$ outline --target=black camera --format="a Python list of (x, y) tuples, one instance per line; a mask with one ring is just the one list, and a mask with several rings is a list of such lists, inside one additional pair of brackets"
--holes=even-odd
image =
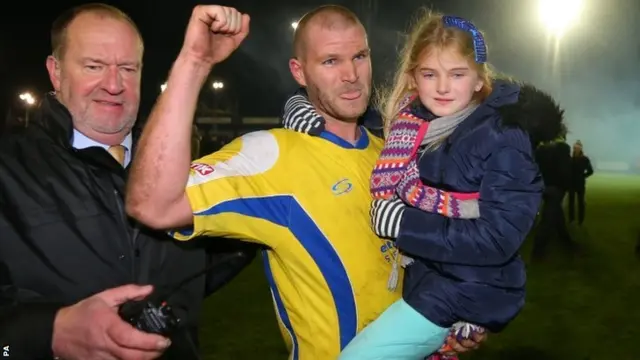
[(174, 313), (171, 307), (164, 301), (158, 305), (153, 301), (148, 299), (140, 301), (130, 301), (122, 304), (119, 310), (119, 314), (122, 319), (143, 332), (158, 334), (169, 338), (180, 325), (180, 319)]
[[(128, 301), (120, 306), (118, 312), (119, 316), (126, 322), (130, 324), (137, 329), (144, 332), (156, 334), (170, 338), (181, 333), (188, 343), (191, 348), (193, 359), (200, 359), (197, 347), (191, 337), (186, 328), (180, 326), (181, 322), (165, 299), (169, 299), (171, 295), (181, 288), (187, 283), (204, 274), (218, 264), (212, 263), (200, 271), (186, 278), (171, 288), (166, 288), (156, 289), (153, 293), (143, 300), (137, 301)], [(187, 359), (183, 355), (182, 359)]]

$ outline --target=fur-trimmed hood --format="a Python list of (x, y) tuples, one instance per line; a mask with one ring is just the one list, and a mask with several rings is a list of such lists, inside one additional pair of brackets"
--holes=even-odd
[[(564, 111), (551, 95), (528, 83), (518, 83), (510, 81), (499, 80), (494, 83), (494, 90), (486, 102), (490, 106), (495, 106), (502, 118), (502, 124), (507, 127), (516, 126), (527, 132), (534, 147), (543, 142), (551, 141), (566, 135), (566, 127), (564, 123)], [(508, 98), (515, 101), (503, 101)]]

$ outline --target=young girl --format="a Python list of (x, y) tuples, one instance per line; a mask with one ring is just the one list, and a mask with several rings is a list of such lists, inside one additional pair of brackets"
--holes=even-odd
[[(554, 138), (560, 133), (563, 113), (550, 97), (530, 86), (492, 79), (486, 63), (487, 50), (483, 36), (471, 22), (457, 17), (430, 14), (418, 22), (408, 38), (392, 90), (384, 100), (385, 146), (371, 178), (371, 189), (374, 200), (371, 212), (373, 228), (379, 236), (394, 239), (400, 253), (395, 264), (407, 265), (403, 287), (403, 297), (360, 333), (342, 352), (340, 359), (423, 359), (439, 350), (449, 335), (468, 337), (485, 330), (500, 332), (522, 309), (525, 296), (525, 268), (518, 251), (534, 222), (543, 189), (542, 179), (533, 158), (533, 144)], [(461, 326), (461, 320), (476, 326)]]

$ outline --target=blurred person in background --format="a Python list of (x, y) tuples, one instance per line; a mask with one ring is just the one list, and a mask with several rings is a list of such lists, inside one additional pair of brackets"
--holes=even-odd
[(569, 205), (568, 209), (569, 223), (574, 223), (576, 214), (575, 207), (577, 200), (577, 209), (578, 225), (582, 225), (585, 217), (585, 201), (586, 179), (591, 176), (594, 172), (590, 159), (584, 154), (582, 142), (579, 140), (573, 144), (573, 151), (571, 159), (571, 182), (569, 192)]
[(571, 180), (571, 148), (566, 142), (566, 129), (564, 134), (554, 141), (540, 144), (536, 149), (535, 156), (541, 172), (545, 186), (542, 208), (540, 212), (540, 219), (534, 241), (532, 256), (534, 260), (541, 260), (545, 257), (549, 240), (557, 236), (560, 244), (566, 249), (572, 249), (574, 245), (567, 228), (563, 207), (563, 199), (570, 188)]

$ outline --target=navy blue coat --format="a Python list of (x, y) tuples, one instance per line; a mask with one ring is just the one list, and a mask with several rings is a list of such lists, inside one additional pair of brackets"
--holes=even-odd
[(502, 330), (519, 312), (524, 304), (525, 294), (525, 268), (518, 251), (534, 223), (543, 190), (543, 182), (534, 157), (534, 144), (561, 131), (562, 112), (550, 97), (534, 88), (504, 81), (494, 83), (494, 91), (486, 101), (454, 131), (444, 144), (434, 151), (426, 152), (419, 161), (420, 174), (424, 183), (441, 189), (458, 192), (479, 192), (480, 219), (456, 219), (407, 207), (404, 213), (396, 246), (404, 252), (416, 258), (415, 263), (406, 268), (403, 299), (428, 319), (441, 326), (448, 327), (457, 321), (466, 321), (483, 326), (494, 332)]

